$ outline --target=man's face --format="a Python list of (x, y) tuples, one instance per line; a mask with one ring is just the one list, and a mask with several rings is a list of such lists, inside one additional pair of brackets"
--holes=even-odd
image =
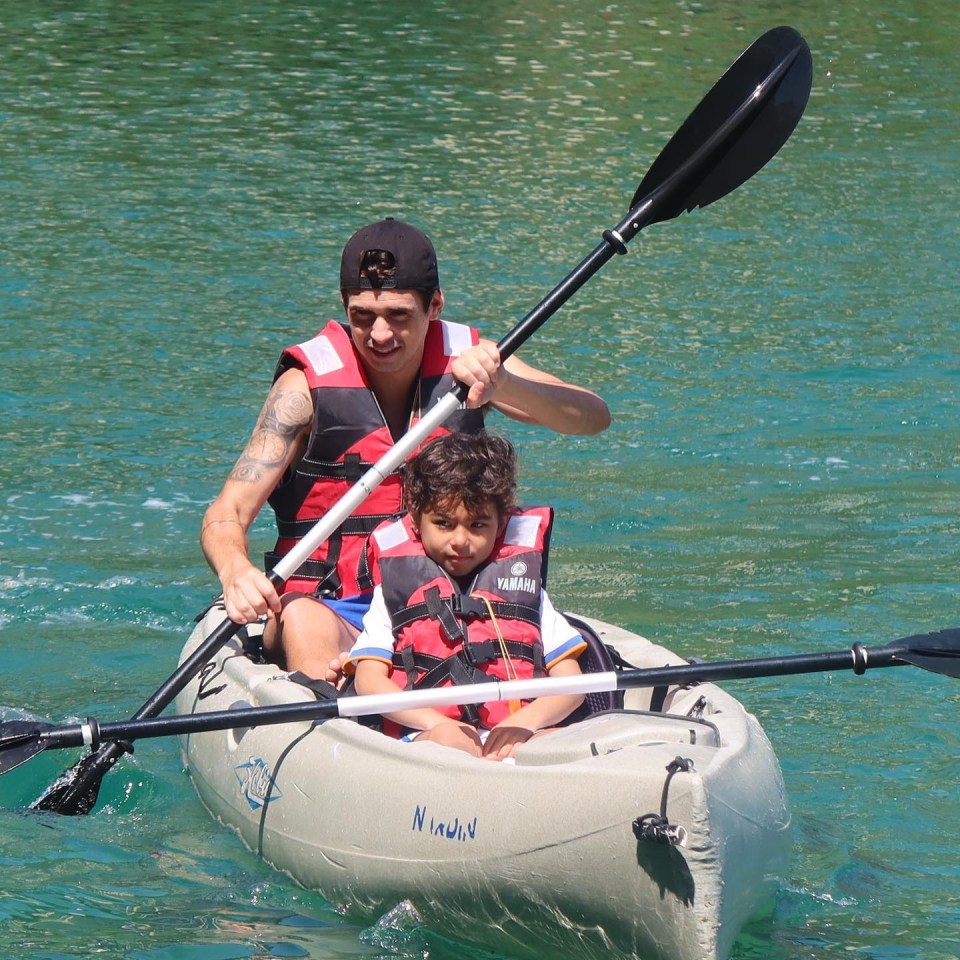
[(346, 310), (354, 343), (366, 368), (374, 374), (392, 374), (415, 373), (420, 369), (428, 323), (439, 316), (443, 303), (441, 291), (435, 291), (428, 309), (424, 309), (420, 297), (416, 292), (408, 290), (380, 289), (351, 291), (347, 299)]

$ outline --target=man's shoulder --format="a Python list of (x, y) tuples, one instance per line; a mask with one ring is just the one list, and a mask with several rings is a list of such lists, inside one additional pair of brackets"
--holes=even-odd
[(302, 369), (310, 378), (322, 377), (355, 366), (355, 353), (350, 335), (343, 325), (335, 321), (331, 321), (310, 339), (287, 347), (282, 351), (278, 366), (278, 375), (290, 367)]

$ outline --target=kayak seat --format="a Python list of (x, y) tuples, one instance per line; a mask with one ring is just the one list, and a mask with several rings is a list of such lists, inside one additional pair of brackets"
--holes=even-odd
[[(570, 624), (576, 628), (588, 646), (579, 656), (579, 665), (584, 673), (606, 672), (616, 670), (622, 661), (618, 653), (603, 641), (589, 624), (576, 616), (564, 613), (564, 616)], [(624, 690), (597, 692), (587, 694), (583, 703), (559, 725), (564, 726), (578, 722), (594, 714), (623, 709), (624, 703)]]

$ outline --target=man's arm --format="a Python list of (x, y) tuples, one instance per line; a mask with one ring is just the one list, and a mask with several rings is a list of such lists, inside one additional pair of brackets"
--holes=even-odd
[(470, 348), (453, 361), (452, 370), (455, 377), (470, 388), (466, 404), (472, 408), (489, 403), (506, 415), (521, 422), (538, 424), (561, 433), (583, 435), (599, 433), (610, 425), (610, 413), (603, 399), (586, 388), (567, 383), (552, 375), (530, 366), (513, 354), (501, 365), (496, 343), (482, 339), (477, 346)]
[(290, 369), (280, 376), (271, 389), (251, 437), (218, 496), (205, 513), (200, 531), (200, 543), (207, 561), (220, 580), (228, 616), (236, 622), (252, 622), (269, 611), (280, 612), (280, 601), (277, 592), (265, 574), (249, 560), (247, 532), (263, 505), (286, 471), (302, 452), (313, 416), (312, 402), (306, 378), (300, 369)]

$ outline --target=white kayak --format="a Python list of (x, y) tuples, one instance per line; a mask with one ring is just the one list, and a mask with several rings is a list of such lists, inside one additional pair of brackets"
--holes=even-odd
[[(645, 960), (723, 960), (745, 922), (771, 901), (789, 851), (790, 818), (778, 761), (758, 721), (734, 698), (711, 683), (681, 688), (627, 690), (623, 709), (605, 710), (519, 747), (514, 764), (478, 760), (435, 744), (402, 744), (353, 719), (283, 723), (182, 736), (182, 751), (198, 793), (213, 815), (237, 830), (252, 851), (358, 920), (374, 920), (401, 903), (426, 927), (480, 947), (517, 957), (638, 958)], [(312, 701), (316, 694), (275, 667), (247, 656), (257, 637), (234, 638), (176, 699), (179, 714)], [(664, 648), (609, 624), (584, 622), (636, 668), (685, 663)], [(215, 606), (198, 626), (182, 651), (185, 658), (225, 617)]]

